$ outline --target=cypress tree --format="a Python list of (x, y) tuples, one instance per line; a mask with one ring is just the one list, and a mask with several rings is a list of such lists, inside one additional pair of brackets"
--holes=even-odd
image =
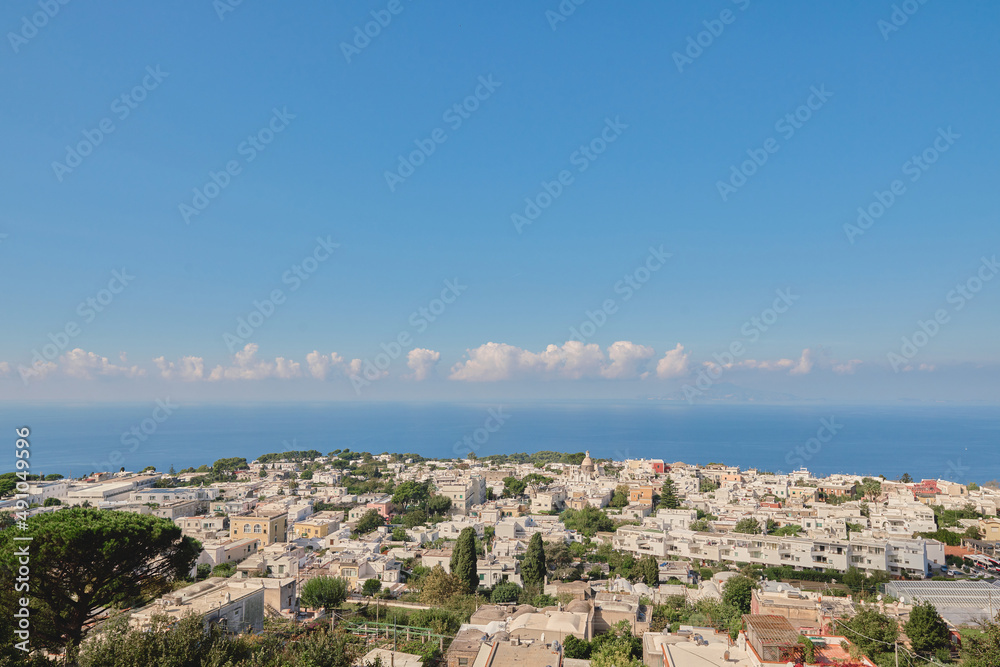
[(521, 569), (522, 577), (525, 588), (532, 587), (536, 588), (540, 594), (543, 590), (546, 568), (545, 553), (540, 533), (535, 533), (530, 540)]
[(450, 562), (451, 573), (461, 584), (466, 593), (474, 593), (479, 585), (475, 541), (476, 534), (474, 528), (468, 527), (461, 531), (452, 554)]

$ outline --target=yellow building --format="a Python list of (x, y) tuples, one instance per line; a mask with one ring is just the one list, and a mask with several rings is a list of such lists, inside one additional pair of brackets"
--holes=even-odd
[(1000, 519), (994, 518), (990, 518), (988, 519), (980, 519), (978, 527), (982, 535), (982, 539), (986, 541), (1000, 541)]
[(348, 558), (340, 561), (331, 562), (328, 567), (329, 575), (336, 578), (342, 578), (347, 582), (349, 590), (356, 590), (359, 578), (359, 565), (357, 561)]
[(652, 486), (638, 486), (630, 489), (630, 503), (645, 505), (652, 505), (653, 501), (653, 497), (656, 492), (656, 488)]
[(259, 515), (230, 517), (231, 539), (240, 539), (250, 537), (259, 538), (263, 547), (278, 542), (285, 542), (287, 538), (287, 512), (260, 512)]
[(340, 526), (340, 520), (343, 516), (343, 512), (322, 512), (315, 514), (304, 520), (295, 523), (292, 530), (297, 538), (324, 538), (332, 532), (338, 530)]

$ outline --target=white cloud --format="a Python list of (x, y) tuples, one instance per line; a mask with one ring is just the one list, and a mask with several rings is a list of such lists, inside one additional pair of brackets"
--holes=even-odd
[[(838, 374), (853, 374), (863, 362), (857, 359), (841, 362), (831, 359), (827, 350), (820, 348), (815, 350), (811, 348), (804, 348), (798, 359), (782, 358), (771, 360), (762, 360), (748, 359), (721, 365), (726, 370), (754, 370), (771, 372), (780, 371), (787, 371), (789, 375), (803, 375), (811, 373), (815, 369), (830, 370)], [(713, 362), (705, 362), (704, 366), (713, 368), (719, 365)]]
[(467, 350), (469, 359), (452, 366), (450, 379), (479, 382), (507, 380), (526, 377), (558, 377), (579, 378), (599, 373), (604, 356), (597, 344), (586, 345), (578, 341), (569, 341), (562, 346), (548, 345), (542, 353), (531, 352), (515, 346), (490, 342), (477, 348)]
[(345, 362), (343, 358), (335, 352), (328, 355), (322, 354), (315, 350), (306, 356), (306, 360), (310, 374), (315, 378), (321, 380), (325, 380), (328, 374), (331, 369), (343, 367)]
[(846, 362), (832, 362), (832, 368), (833, 372), (839, 374), (854, 374), (858, 366), (860, 366), (863, 362), (858, 359), (853, 359)]
[(422, 348), (415, 348), (410, 350), (407, 356), (407, 365), (414, 372), (409, 377), (417, 381), (422, 381), (428, 378), (433, 369), (439, 361), (441, 356), (439, 352)]
[(684, 346), (678, 343), (674, 349), (668, 351), (658, 362), (656, 368), (656, 376), (661, 379), (668, 379), (683, 376), (687, 374), (689, 370), (689, 354), (684, 351)]
[(511, 345), (492, 342), (467, 350), (468, 359), (452, 366), (449, 378), (453, 380), (477, 382), (486, 382), (519, 379), (577, 379), (600, 378), (627, 379), (642, 377), (642, 367), (655, 353), (651, 348), (626, 341), (619, 341), (608, 347), (608, 358), (598, 344), (572, 340), (560, 345), (549, 344), (542, 352), (533, 352)]
[(815, 363), (814, 358), (815, 355), (811, 349), (807, 348), (803, 350), (799, 360), (789, 372), (790, 375), (799, 375), (808, 374), (812, 369)]
[(123, 366), (110, 363), (107, 357), (103, 357), (91, 352), (84, 351), (78, 347), (62, 355), (59, 360), (63, 371), (68, 376), (81, 379), (92, 379), (94, 375), (105, 376), (122, 376), (132, 378), (145, 375), (146, 371), (137, 366)]
[(211, 372), (208, 378), (211, 382), (225, 379), (244, 380), (257, 380), (271, 378), (287, 379), (301, 375), (299, 362), (288, 360), (282, 357), (278, 357), (273, 361), (257, 359), (256, 355), (258, 348), (256, 344), (248, 343), (245, 347), (234, 355), (232, 365), (225, 367), (218, 365)]
[(0, 362), (0, 376), (5, 376), (11, 373), (11, 367), (9, 362)]
[(154, 364), (159, 368), (162, 377), (167, 380), (176, 379), (189, 382), (196, 381), (204, 379), (204, 375), (205, 367), (203, 358), (194, 356), (183, 356), (176, 365), (174, 362), (167, 362), (163, 356), (153, 359)]
[(629, 379), (639, 376), (646, 362), (654, 356), (656, 351), (651, 347), (640, 345), (627, 341), (618, 341), (608, 347), (608, 357), (612, 363), (601, 370), (601, 375), (606, 378), (615, 379)]

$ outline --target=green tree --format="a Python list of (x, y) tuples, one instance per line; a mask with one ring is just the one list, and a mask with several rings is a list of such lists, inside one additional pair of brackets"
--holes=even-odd
[(587, 641), (576, 637), (572, 635), (566, 635), (563, 645), (565, 658), (588, 660), (591, 655), (591, 644)]
[(382, 589), (382, 583), (377, 579), (371, 578), (366, 580), (362, 586), (362, 594), (367, 597), (373, 597), (379, 593)]
[(463, 593), (475, 593), (479, 585), (479, 581), (477, 569), (476, 538), (475, 528), (466, 527), (460, 533), (452, 553), (450, 563), (451, 574), (459, 581)]
[(662, 486), (660, 495), (659, 508), (672, 509), (676, 509), (680, 508), (680, 501), (677, 496), (675, 486), (673, 480), (667, 477)]
[(406, 532), (406, 529), (402, 527), (395, 527), (392, 532), (392, 540), (396, 541), (400, 541), (404, 542), (409, 541), (409, 537)]
[(979, 624), (980, 632), (963, 636), (961, 653), (962, 659), (961, 667), (995, 667), (1000, 664), (1000, 621), (996, 619)]
[(58, 506), (62, 504), (61, 499), (53, 497), (49, 497), (44, 500), (43, 507)]
[(756, 582), (748, 577), (741, 575), (737, 575), (727, 580), (723, 586), (723, 603), (730, 605), (736, 609), (741, 614), (749, 614), (751, 607), (752, 592), (757, 586)]
[(912, 649), (920, 655), (929, 656), (933, 654), (939, 649), (950, 647), (950, 633), (947, 625), (930, 602), (926, 602), (913, 608), (907, 621), (904, 626), (904, 630), (911, 643)]
[(800, 634), (797, 640), (803, 647), (803, 652), (804, 662), (807, 664), (812, 664), (815, 660), (815, 646), (812, 640), (805, 635)]
[(402, 515), (401, 520), (404, 526), (411, 529), (417, 526), (422, 525), (427, 522), (429, 518), (426, 511), (419, 509), (414, 509)]
[[(71, 641), (78, 645), (94, 619), (110, 607), (135, 606), (172, 589), (174, 582), (187, 576), (201, 549), (198, 541), (182, 535), (179, 527), (169, 520), (135, 513), (79, 508), (34, 516), (28, 520), (28, 531), (31, 536), (31, 615), (33, 645), (60, 647)], [(13, 609), (18, 564), (14, 553), (24, 544), (15, 541), (13, 531), (0, 531), (0, 601), (7, 603), (5, 609)]]
[(913, 482), (912, 478), (908, 473), (905, 473), (900, 477), (899, 482), (904, 483), (908, 484)]
[(433, 605), (444, 605), (450, 602), (455, 596), (464, 593), (464, 583), (459, 581), (455, 576), (445, 571), (439, 563), (425, 575), (420, 583), (421, 587), (420, 598), (422, 602)]
[(392, 497), (392, 503), (401, 507), (405, 507), (411, 504), (424, 502), (429, 499), (429, 491), (427, 485), (413, 481), (406, 481), (397, 486)]
[(574, 561), (566, 543), (561, 541), (555, 542), (548, 542), (544, 543), (545, 561), (548, 568), (556, 569), (568, 566)]
[(431, 514), (445, 514), (451, 510), (452, 506), (452, 501), (449, 497), (442, 495), (436, 495), (431, 497), (430, 497), (426, 504), (427, 512)]
[(329, 615), (331, 611), (345, 602), (349, 594), (347, 581), (339, 577), (319, 576), (308, 580), (302, 587), (299, 596), (303, 605), (315, 609), (323, 609), (325, 614)]
[(381, 514), (376, 509), (371, 509), (359, 518), (355, 526), (355, 530), (358, 534), (363, 535), (367, 534), (384, 525), (385, 521)]
[(649, 586), (654, 587), (659, 585), (659, 567), (655, 558), (651, 555), (646, 554), (640, 559), (637, 566), (637, 578)]
[(610, 507), (619, 508), (623, 508), (629, 504), (629, 487), (626, 485), (618, 485), (615, 490), (609, 505)]
[(503, 479), (504, 487), (503, 497), (508, 498), (513, 498), (520, 497), (524, 493), (527, 483), (512, 476), (508, 476)]
[(748, 517), (739, 520), (734, 527), (734, 532), (745, 534), (761, 534), (761, 527), (759, 523), (755, 518)]
[(531, 588), (540, 592), (543, 588), (547, 569), (544, 549), (541, 534), (536, 532), (531, 538), (521, 566), (522, 579), (526, 588)]
[(858, 490), (865, 499), (872, 501), (876, 500), (881, 494), (881, 482), (875, 478), (865, 477), (862, 480)]
[(497, 604), (512, 603), (517, 602), (522, 592), (522, 588), (513, 582), (505, 581), (497, 584), (491, 593), (490, 598), (490, 603)]
[(236, 571), (235, 566), (231, 563), (220, 563), (213, 568), (211, 574), (215, 577), (223, 577), (227, 578), (233, 576)]
[(588, 537), (592, 537), (598, 532), (606, 532), (614, 530), (614, 522), (603, 511), (588, 505), (581, 510), (568, 509), (563, 511), (560, 516), (560, 520), (566, 528), (577, 531)]
[(882, 654), (891, 653), (894, 645), (898, 638), (898, 626), (895, 620), (871, 608), (866, 608), (856, 614), (846, 622), (841, 622), (840, 626), (845, 636), (852, 642), (864, 653), (877, 662), (881, 663), (880, 658)]

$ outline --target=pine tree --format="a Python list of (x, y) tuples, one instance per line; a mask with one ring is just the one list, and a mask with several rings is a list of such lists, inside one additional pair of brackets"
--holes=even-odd
[(540, 533), (535, 533), (530, 540), (521, 569), (522, 579), (526, 588), (531, 587), (535, 588), (541, 594), (545, 581), (546, 569), (547, 569), (544, 549)]
[(649, 586), (654, 587), (659, 585), (659, 566), (655, 558), (651, 555), (647, 554), (641, 558), (638, 564), (637, 572), (641, 581)]
[(673, 480), (668, 477), (664, 483), (661, 490), (659, 505), (660, 508), (673, 509), (678, 509), (680, 506), (680, 502), (676, 494)]
[(926, 602), (913, 608), (907, 622), (904, 626), (904, 631), (910, 639), (913, 650), (922, 655), (930, 655), (939, 649), (950, 647), (950, 633), (947, 625), (931, 603)]
[(474, 593), (479, 585), (475, 542), (476, 534), (474, 528), (468, 527), (461, 531), (452, 554), (450, 565), (451, 572), (461, 584), (465, 593)]

